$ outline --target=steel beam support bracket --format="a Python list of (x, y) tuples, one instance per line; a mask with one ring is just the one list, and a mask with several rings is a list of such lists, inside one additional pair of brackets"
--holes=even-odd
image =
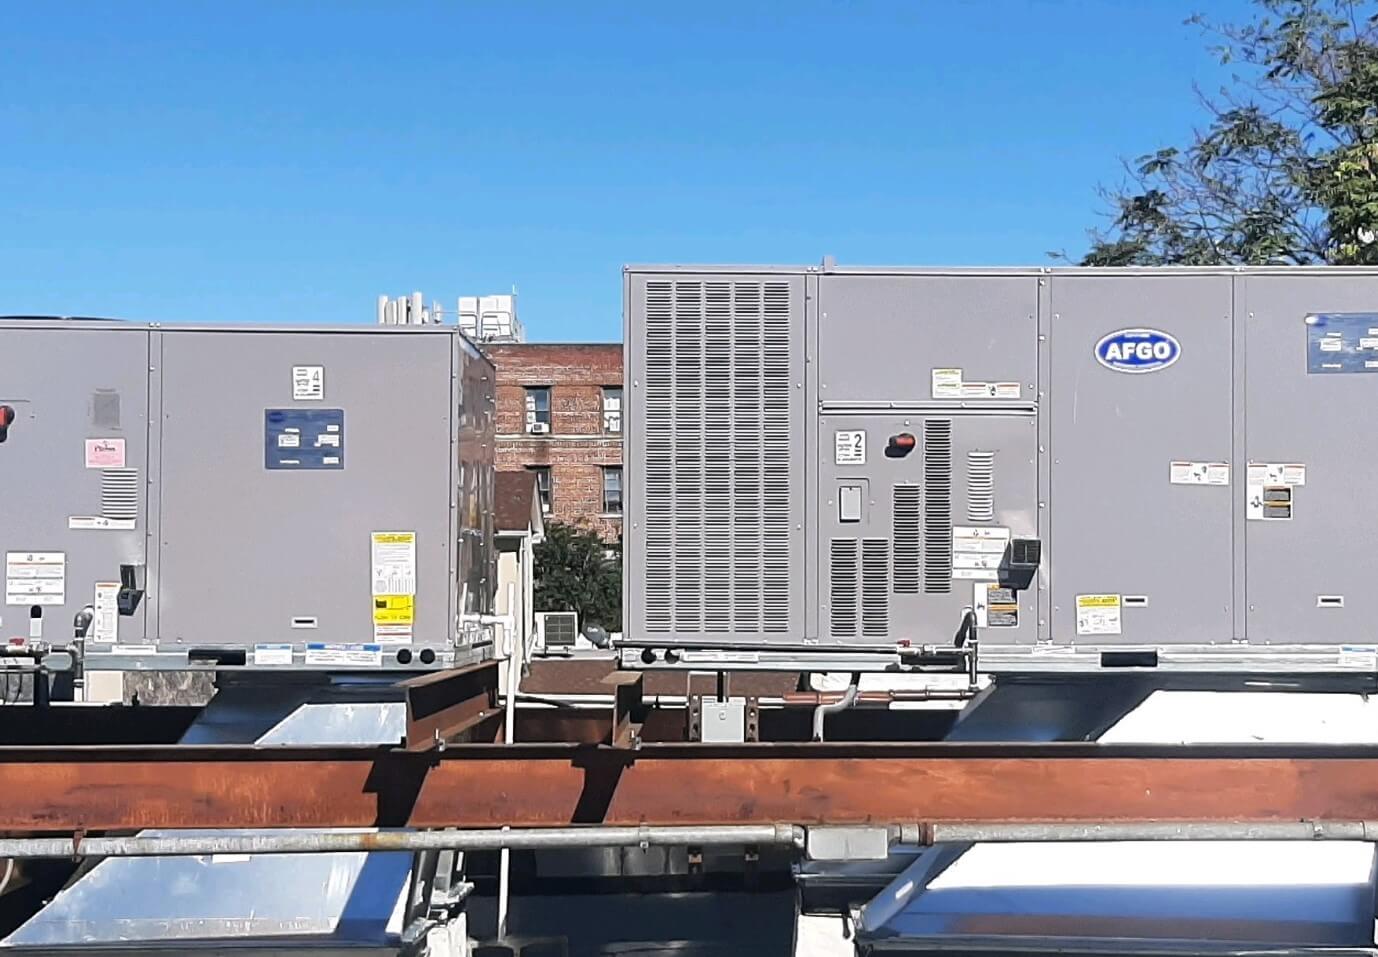
[(400, 681), (397, 686), (404, 690), (406, 698), (406, 728), (404, 746), (407, 751), (424, 751), (444, 746), (455, 741), (481, 723), (501, 713), (497, 700), (500, 662), (493, 660), (455, 669), (426, 674)]
[(646, 708), (643, 698), (644, 680), (641, 672), (615, 672), (604, 679), (604, 683), (614, 685), (614, 697), (610, 743), (615, 748), (639, 748), (641, 741), (641, 729), (645, 719)]

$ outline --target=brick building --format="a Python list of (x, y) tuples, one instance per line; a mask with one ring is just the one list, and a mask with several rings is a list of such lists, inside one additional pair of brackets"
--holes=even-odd
[(624, 427), (622, 345), (615, 344), (484, 343), (483, 348), (497, 367), (497, 469), (504, 470), (528, 469), (535, 472), (546, 517), (563, 522), (585, 522), (611, 541), (620, 537), (622, 521), (622, 431)]

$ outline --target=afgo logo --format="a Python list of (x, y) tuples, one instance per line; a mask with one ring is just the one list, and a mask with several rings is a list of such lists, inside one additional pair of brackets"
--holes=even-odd
[(1181, 346), (1173, 336), (1158, 330), (1143, 328), (1121, 330), (1108, 334), (1097, 343), (1095, 349), (1096, 358), (1101, 364), (1114, 371), (1129, 373), (1142, 373), (1159, 371), (1175, 363), (1181, 354)]

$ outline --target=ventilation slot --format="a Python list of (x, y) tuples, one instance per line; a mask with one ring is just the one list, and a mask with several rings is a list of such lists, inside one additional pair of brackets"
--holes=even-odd
[(920, 500), (920, 486), (912, 485), (898, 485), (893, 488), (892, 515), (893, 561), (893, 586), (895, 594), (915, 594), (919, 593), (920, 573), (920, 533), (921, 523)]
[(859, 585), (858, 570), (858, 542), (854, 539), (832, 539), (830, 543), (830, 594), (831, 634), (836, 637), (855, 637), (857, 633)]
[(973, 523), (993, 522), (995, 517), (994, 510), (994, 451), (974, 451), (967, 452), (967, 520)]
[(947, 594), (951, 591), (952, 563), (951, 553), (952, 543), (951, 489), (952, 469), (951, 436), (952, 422), (946, 419), (932, 419), (925, 422), (924, 429), (923, 546), (924, 592), (928, 594)]
[(865, 539), (862, 545), (862, 632), (865, 637), (885, 637), (889, 635), (890, 545), (886, 539)]
[(136, 520), (138, 515), (139, 477), (137, 469), (123, 468), (102, 469), (101, 478), (101, 513), (103, 518), (113, 520)]
[(799, 399), (793, 388), (793, 317), (797, 308), (789, 281), (649, 280), (645, 286), (643, 420), (636, 426), (644, 438), (643, 505), (645, 512), (644, 625), (648, 634), (704, 635), (756, 634), (788, 631), (795, 612), (796, 561), (791, 545), (797, 510), (790, 482), (796, 454), (793, 423)]
[(788, 632), (792, 600), (792, 563), (791, 536), (792, 522), (790, 465), (796, 438), (791, 413), (794, 394), (791, 371), (792, 315), (791, 292), (787, 282), (763, 283), (764, 321), (764, 396), (763, 425), (765, 453), (763, 478), (765, 565), (762, 587), (762, 604), (765, 615), (764, 630), (769, 633)]
[[(731, 556), (731, 527), (723, 518), (731, 515), (733, 491), (732, 482), (732, 438), (730, 434), (710, 427), (703, 434), (704, 474), (704, 513), (707, 523), (704, 532), (704, 629), (713, 633), (731, 633), (733, 606)], [(705, 423), (729, 422), (732, 409), (732, 306), (730, 282), (711, 282), (704, 285), (704, 361), (703, 384)]]
[(645, 342), (644, 494), (645, 498), (645, 627), (649, 633), (665, 634), (672, 630), (674, 496), (673, 443), (673, 339), (673, 315), (672, 284), (668, 282), (649, 282), (646, 293)]

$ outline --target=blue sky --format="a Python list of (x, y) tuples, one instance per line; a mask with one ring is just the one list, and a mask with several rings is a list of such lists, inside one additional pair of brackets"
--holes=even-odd
[(0, 313), (109, 315), (156, 321), (372, 322), (376, 295), (420, 290), (453, 306), (454, 296), (519, 289), (519, 310), (533, 340), (616, 340), (620, 335), (620, 267), (627, 262), (815, 262), (827, 252), (850, 264), (1042, 264), (1049, 249), (1080, 252), (1099, 208), (1095, 185), (1119, 180), (1120, 160), (1181, 139), (1199, 118), (1191, 85), (1218, 86), (1222, 73), (1185, 17), (1200, 10), (1228, 18), (1249, 12), (1245, 0), (991, 0), (984, 2), (425, 3), (298, 2), (63, 2), (5, 3), (0, 58)]

